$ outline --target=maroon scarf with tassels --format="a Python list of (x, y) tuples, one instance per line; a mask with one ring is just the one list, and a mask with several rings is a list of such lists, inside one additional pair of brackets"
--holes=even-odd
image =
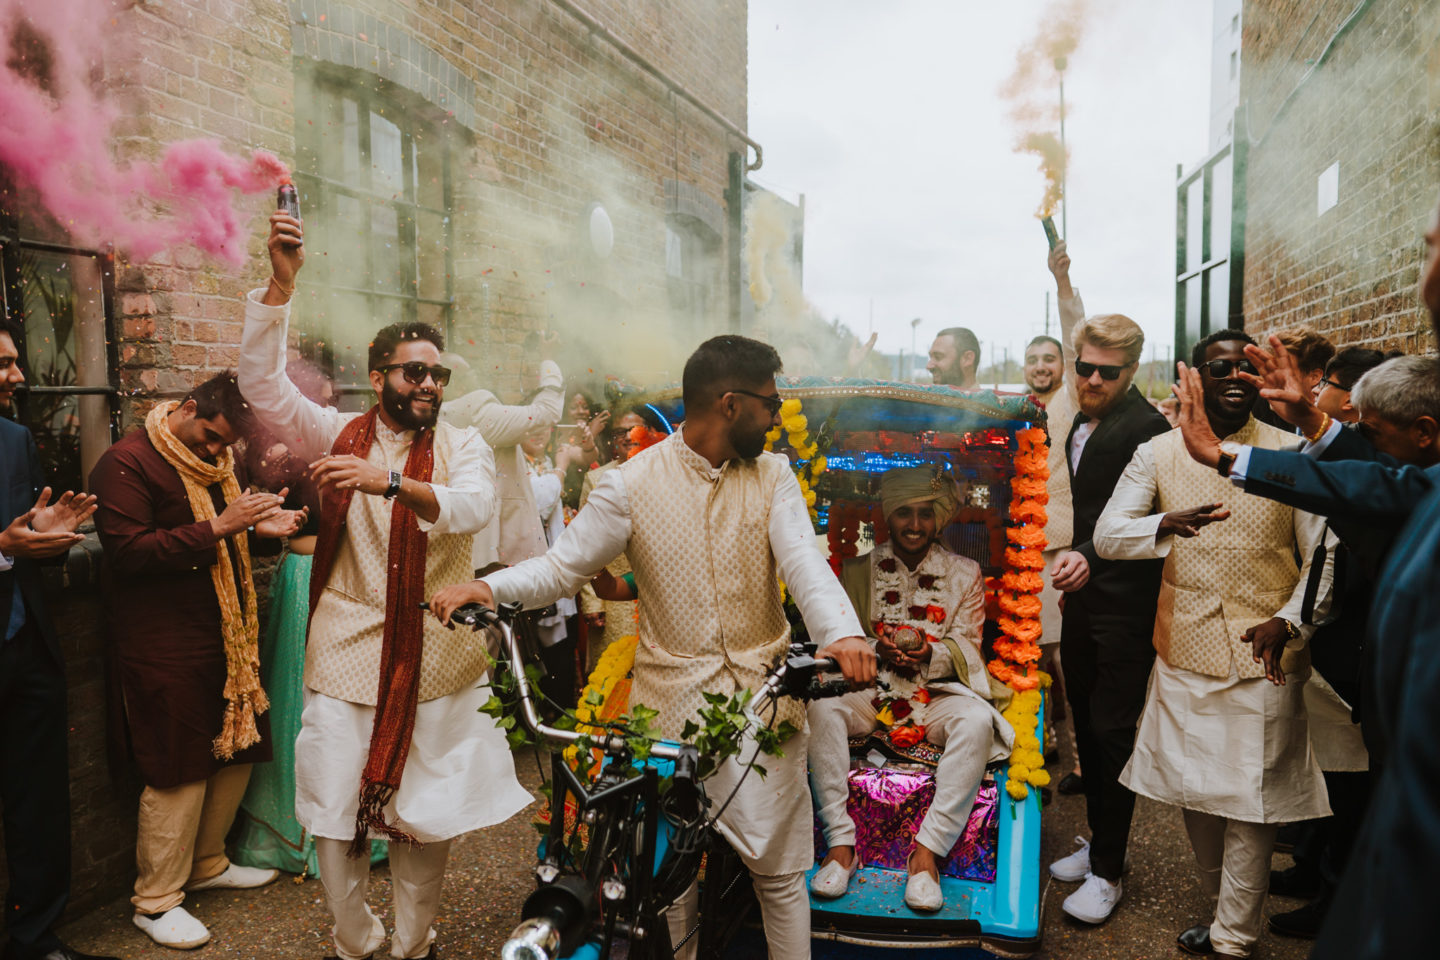
[[(377, 697), (367, 763), (363, 771), (354, 838), (348, 853), (352, 858), (369, 855), (368, 834), (371, 830), (395, 840), (416, 844), (418, 839), (386, 823), (383, 811), (399, 787), (415, 724), (423, 639), (423, 611), (425, 568), (428, 535), (420, 530), (414, 513), (397, 501), (392, 504), (387, 566), (386, 608)], [(330, 578), (354, 489), (328, 491), (323, 503), (310, 585), (310, 612), (311, 618)], [(379, 407), (372, 407), (367, 413), (345, 424), (330, 453), (367, 458), (375, 436)], [(426, 428), (416, 432), (403, 472), (406, 478), (428, 483), (432, 477), (434, 431)]]

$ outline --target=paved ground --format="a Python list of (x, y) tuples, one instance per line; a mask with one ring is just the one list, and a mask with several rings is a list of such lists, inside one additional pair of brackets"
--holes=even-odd
[[(1086, 928), (1067, 920), (1059, 904), (1074, 886), (1054, 882), (1045, 893), (1043, 957), (1082, 960), (1143, 960), (1182, 957), (1173, 941), (1179, 931), (1210, 916), (1194, 879), (1191, 856), (1179, 814), (1173, 809), (1141, 800), (1131, 844), (1132, 869), (1125, 879), (1126, 897), (1112, 920), (1100, 928)], [(474, 960), (498, 956), (499, 948), (517, 920), (520, 904), (530, 889), (535, 835), (528, 822), (533, 809), (504, 825), (464, 837), (454, 844), (442, 912), (438, 923), (440, 955), (448, 960)], [(190, 896), (189, 907), (215, 934), (210, 944), (193, 954), (196, 960), (224, 957), (317, 959), (330, 952), (329, 923), (320, 882), (282, 880), (258, 891), (198, 893)], [(76, 948), (130, 958), (177, 958), (176, 952), (157, 947), (131, 925), (129, 901), (120, 900), (68, 925), (61, 933)], [(1083, 798), (1059, 797), (1046, 816), (1043, 849), (1046, 862), (1071, 850), (1073, 836), (1085, 833)], [(1302, 960), (1311, 944), (1265, 934), (1253, 955), (1258, 960)], [(372, 875), (371, 903), (390, 924), (390, 874), (382, 865)], [(517, 757), (522, 782), (533, 790), (540, 776), (532, 759)], [(1291, 909), (1299, 902), (1276, 899), (1267, 909)], [(1288, 865), (1288, 858), (1277, 855), (1276, 866)]]

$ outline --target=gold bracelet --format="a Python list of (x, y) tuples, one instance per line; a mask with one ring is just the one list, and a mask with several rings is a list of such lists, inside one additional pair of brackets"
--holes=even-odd
[(1306, 434), (1305, 439), (1312, 444), (1317, 443), (1324, 435), (1331, 425), (1332, 419), (1328, 413), (1322, 411), (1322, 422), (1313, 435)]
[(272, 273), (270, 281), (278, 290), (288, 298), (292, 297), (295, 291), (295, 284), (287, 287), (279, 281), (277, 277)]

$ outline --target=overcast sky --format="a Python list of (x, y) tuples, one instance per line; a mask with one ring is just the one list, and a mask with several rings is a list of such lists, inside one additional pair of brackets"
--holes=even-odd
[[(1033, 157), (1012, 152), (1013, 132), (997, 90), (1013, 69), (1017, 52), (1036, 32), (1044, 0), (942, 2), (938, 0), (749, 0), (749, 133), (764, 146), (765, 162), (753, 179), (792, 198), (802, 192), (806, 199), (804, 291), (825, 317), (841, 319), (864, 336), (872, 308), (883, 351), (910, 350), (912, 318), (921, 318), (916, 342), (921, 352), (945, 325), (967, 325), (977, 333), (988, 364), (992, 345), (1017, 357), (1030, 337), (1044, 330), (1045, 290), (1053, 290), (1042, 229), (1033, 215), (1044, 186)], [(1211, 3), (1206, 0), (1095, 0), (1091, 20), (1066, 73), (1067, 139), (1070, 151), (1068, 226), (1073, 278), (1090, 312), (1124, 312), (1140, 323), (1163, 358), (1174, 337), (1175, 164), (1191, 167), (1205, 155), (1208, 139)]]

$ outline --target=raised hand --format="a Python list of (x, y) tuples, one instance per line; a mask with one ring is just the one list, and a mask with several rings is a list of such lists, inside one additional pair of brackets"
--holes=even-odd
[(270, 216), (270, 233), (266, 244), (272, 267), (272, 273), (287, 298), (293, 290), (297, 275), (305, 259), (302, 222), (281, 211), (277, 211)]
[(861, 371), (864, 364), (871, 354), (878, 338), (878, 332), (874, 332), (862, 345), (857, 336), (852, 338), (852, 342), (847, 355), (846, 370), (849, 375), (856, 375)]
[(1183, 361), (1178, 364), (1178, 381), (1171, 389), (1179, 404), (1177, 423), (1188, 451), (1194, 460), (1213, 469), (1218, 465), (1221, 452), (1220, 441), (1214, 432), (1205, 410), (1203, 386), (1199, 371), (1190, 368)]
[(1071, 259), (1068, 255), (1066, 241), (1062, 240), (1049, 252), (1047, 266), (1057, 282), (1057, 291), (1060, 298), (1069, 299), (1074, 295), (1069, 276), (1069, 271), (1071, 264)]
[(37, 532), (73, 532), (97, 510), (98, 499), (93, 495), (79, 494), (67, 490), (54, 504), (48, 504), (51, 488), (45, 487), (32, 509), (30, 528)]
[(1310, 391), (1305, 385), (1296, 362), (1281, 340), (1273, 334), (1268, 338), (1272, 351), (1266, 351), (1257, 345), (1245, 345), (1244, 352), (1257, 369), (1256, 375), (1239, 371), (1239, 376), (1255, 386), (1277, 416), (1299, 429), (1307, 436), (1313, 436), (1324, 424), (1324, 414), (1315, 407)]

